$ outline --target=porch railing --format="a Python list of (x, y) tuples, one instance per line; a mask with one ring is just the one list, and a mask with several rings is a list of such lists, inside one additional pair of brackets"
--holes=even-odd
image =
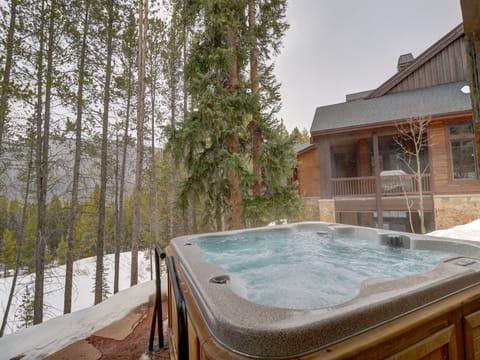
[[(366, 177), (332, 178), (334, 196), (370, 196), (376, 194), (376, 179), (373, 175)], [(405, 175), (380, 176), (381, 183), (380, 187), (382, 195), (387, 196), (391, 195), (418, 194), (419, 190), (419, 186), (416, 175)], [(430, 182), (430, 174), (423, 174), (421, 180), (423, 193), (431, 193)]]

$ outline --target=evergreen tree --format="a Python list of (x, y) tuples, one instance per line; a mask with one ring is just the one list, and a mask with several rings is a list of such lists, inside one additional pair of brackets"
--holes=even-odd
[(64, 313), (70, 313), (71, 309), (73, 280), (74, 243), (76, 235), (79, 206), (79, 192), (80, 170), (82, 147), (82, 137), (84, 106), (85, 101), (84, 90), (86, 79), (86, 72), (87, 68), (86, 63), (88, 42), (87, 41), (91, 19), (91, 8), (90, 0), (78, 3), (72, 2), (72, 13), (77, 14), (75, 10), (80, 11), (81, 25), (75, 22), (76, 17), (72, 20), (71, 31), (69, 33), (72, 39), (73, 47), (77, 51), (79, 59), (78, 64), (77, 92), (75, 99), (75, 110), (76, 114), (75, 127), (75, 150), (73, 171), (72, 178), (73, 176), (71, 199), (70, 219), (67, 238), (66, 255), (66, 273), (65, 284), (64, 307)]
[(7, 277), (10, 270), (14, 269), (15, 265), (16, 255), (17, 251), (16, 246), (16, 240), (14, 236), (13, 232), (6, 228), (3, 233), (3, 240), (0, 247), (1, 260), (4, 268), (4, 276)]
[(56, 258), (58, 265), (63, 265), (66, 263), (67, 259), (67, 244), (64, 237), (61, 237), (60, 241), (57, 248), (56, 254)]
[(19, 306), (15, 315), (16, 320), (18, 321), (21, 327), (28, 327), (34, 325), (34, 302), (33, 298), (34, 294), (31, 292), (29, 284), (27, 285), (23, 294), (21, 302)]
[[(5, 56), (5, 60), (3, 68), (0, 89), (0, 156), (1, 156), (4, 148), (3, 143), (7, 119), (9, 98), (12, 95), (11, 72), (13, 64), (14, 46), (18, 6), (18, 0), (10, 0), (9, 13), (9, 22), (4, 49)], [(0, 167), (0, 175), (4, 169)]]
[[(287, 186), (287, 179), (294, 167), (295, 159), (293, 144), (283, 126), (276, 116), (280, 107), (279, 86), (273, 75), (273, 56), (277, 54), (281, 45), (281, 39), (288, 26), (285, 21), (286, 0), (255, 1), (249, 0), (232, 2), (219, 0), (212, 1), (192, 0), (187, 12), (188, 22), (197, 24), (198, 31), (194, 36), (185, 75), (188, 91), (192, 98), (192, 110), (177, 130), (170, 128), (170, 137), (179, 157), (183, 157), (188, 173), (181, 195), (182, 204), (193, 200), (189, 197), (194, 194), (204, 194), (206, 215), (216, 219), (217, 229), (223, 228), (224, 218), (230, 219), (230, 228), (240, 227), (240, 215), (243, 215), (243, 224), (259, 224), (274, 216), (293, 214), (299, 207), (299, 200), (294, 187)], [(243, 75), (250, 71), (249, 82)]]
[(310, 134), (309, 134), (307, 129), (303, 128), (301, 132), (296, 126), (292, 131), (290, 135), (295, 144), (310, 144)]
[(126, 21), (126, 26), (120, 40), (121, 46), (120, 56), (121, 64), (121, 74), (115, 78), (115, 87), (117, 92), (117, 96), (123, 99), (124, 107), (119, 113), (122, 120), (119, 126), (123, 128), (123, 133), (122, 140), (118, 142), (118, 146), (121, 146), (121, 164), (117, 164), (117, 169), (119, 166), (119, 172), (116, 177), (117, 187), (116, 185), (115, 198), (116, 203), (114, 216), (115, 222), (114, 240), (115, 248), (114, 275), (114, 293), (118, 292), (119, 282), (120, 250), (122, 245), (128, 237), (126, 233), (125, 224), (125, 213), (124, 209), (125, 187), (127, 159), (127, 151), (131, 143), (129, 136), (133, 106), (132, 101), (134, 93), (136, 61), (137, 33), (135, 16), (132, 9), (128, 14)]
[(96, 256), (97, 254), (95, 289), (95, 304), (102, 302), (103, 274), (104, 240), (105, 228), (106, 201), (107, 181), (107, 156), (108, 134), (111, 95), (110, 91), (111, 87), (112, 68), (113, 46), (114, 26), (115, 14), (114, 10), (115, 6), (115, 0), (106, 0), (106, 15), (105, 19), (106, 37), (106, 52), (107, 56), (105, 66), (105, 77), (103, 99), (102, 130), (101, 150), (100, 181), (99, 215), (98, 219), (97, 236)]
[(50, 201), (48, 205), (47, 212), (46, 224), (47, 232), (47, 243), (48, 251), (51, 256), (55, 255), (59, 243), (62, 237), (65, 237), (66, 229), (67, 217), (62, 203), (58, 194), (54, 194)]
[(145, 66), (147, 47), (148, 3), (148, 0), (139, 0), (139, 19), (138, 42), (138, 56), (137, 61), (138, 65), (137, 102), (137, 136), (136, 157), (134, 194), (134, 204), (131, 253), (132, 253), (131, 268), (131, 277), (130, 285), (133, 286), (137, 284), (138, 280), (138, 245), (140, 233), (140, 213), (141, 193), (143, 158), (144, 124), (144, 118), (145, 114), (144, 110), (145, 78)]

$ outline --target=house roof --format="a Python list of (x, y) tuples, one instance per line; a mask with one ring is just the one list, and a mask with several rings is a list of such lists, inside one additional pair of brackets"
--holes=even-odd
[[(403, 67), (403, 68), (387, 80), (376, 89), (367, 96), (371, 98), (382, 96), (388, 93), (393, 88), (424, 65), (451, 44), (464, 34), (463, 23), (461, 23), (422, 53), (415, 59), (412, 58), (408, 66)], [(404, 57), (412, 54), (407, 54), (400, 57), (399, 62)]]
[(300, 153), (310, 149), (311, 148), (315, 147), (315, 144), (297, 144), (294, 146), (296, 153)]
[(370, 125), (389, 121), (404, 120), (421, 117), (434, 117), (440, 115), (471, 111), (472, 107), (469, 95), (463, 93), (460, 89), (467, 84), (466, 80), (431, 87), (390, 94), (373, 98), (361, 99), (349, 102), (319, 107), (316, 110), (311, 128), (311, 133), (328, 130), (338, 129), (350, 127)]

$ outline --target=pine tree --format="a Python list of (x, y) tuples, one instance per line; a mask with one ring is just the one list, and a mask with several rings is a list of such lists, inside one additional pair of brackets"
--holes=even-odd
[(75, 122), (75, 147), (74, 164), (73, 168), (70, 219), (67, 238), (66, 251), (66, 271), (64, 301), (64, 314), (71, 312), (73, 277), (74, 243), (76, 235), (79, 206), (79, 192), (80, 170), (82, 147), (82, 134), (84, 106), (84, 92), (86, 68), (87, 45), (87, 40), (91, 17), (90, 0), (84, 1), (81, 31), (72, 31), (74, 40), (76, 34), (81, 32), (81, 38), (76, 42), (79, 55), (78, 70), (78, 84), (75, 102), (76, 119)]
[[(5, 60), (0, 88), (0, 156), (2, 155), (4, 146), (3, 145), (4, 135), (6, 126), (8, 110), (8, 102), (12, 92), (10, 79), (13, 61), (15, 29), (16, 31), (17, 12), (18, 0), (11, 0), (9, 10), (10, 14), (9, 24), (7, 32), (5, 47)], [(0, 169), (0, 175), (3, 170), (4, 169)]]
[(126, 23), (126, 27), (121, 37), (121, 50), (120, 54), (121, 64), (121, 74), (115, 78), (115, 84), (118, 96), (123, 100), (124, 106), (120, 113), (122, 120), (123, 133), (122, 140), (118, 142), (121, 143), (121, 164), (119, 164), (119, 173), (116, 178), (118, 185), (116, 186), (115, 199), (117, 202), (115, 209), (115, 226), (114, 237), (115, 250), (114, 273), (114, 293), (118, 293), (119, 284), (120, 250), (121, 246), (127, 238), (125, 227), (125, 213), (124, 209), (125, 187), (127, 159), (127, 151), (130, 145), (129, 135), (133, 104), (132, 103), (134, 92), (135, 76), (134, 78), (136, 55), (135, 50), (137, 46), (136, 22), (133, 10), (128, 13)]
[[(206, 215), (216, 219), (217, 229), (222, 229), (225, 217), (230, 220), (230, 228), (237, 228), (243, 224), (259, 224), (267, 221), (269, 217), (294, 213), (300, 205), (294, 187), (287, 185), (287, 179), (293, 170), (295, 159), (293, 144), (283, 126), (276, 116), (280, 107), (279, 86), (273, 75), (273, 57), (280, 49), (282, 36), (288, 26), (285, 21), (286, 0), (248, 0), (232, 2), (219, 0), (212, 1), (192, 0), (184, 13), (187, 22), (198, 29), (191, 47), (185, 77), (192, 100), (192, 110), (177, 130), (170, 128), (170, 137), (179, 157), (183, 157), (188, 173), (181, 192), (182, 206), (191, 201), (192, 194), (204, 194)], [(243, 75), (250, 72), (249, 82)]]
[(107, 0), (106, 6), (107, 16), (105, 20), (106, 28), (106, 49), (107, 57), (105, 67), (105, 77), (103, 103), (102, 125), (102, 129), (100, 177), (100, 188), (99, 211), (97, 234), (97, 246), (96, 253), (97, 257), (95, 285), (95, 304), (102, 302), (103, 276), (104, 237), (105, 231), (106, 197), (107, 185), (107, 152), (108, 132), (110, 109), (110, 103), (111, 95), (110, 91), (111, 85), (112, 69), (114, 18), (114, 8), (115, 0)]
[(62, 265), (66, 264), (67, 258), (67, 244), (64, 237), (62, 237), (58, 245), (56, 253), (56, 258), (58, 265)]
[(34, 294), (31, 293), (30, 286), (26, 284), (25, 290), (22, 296), (22, 299), (20, 305), (17, 310), (15, 317), (17, 321), (20, 325), (20, 327), (28, 327), (34, 325), (34, 302), (33, 298)]
[(16, 245), (16, 240), (12, 231), (6, 228), (3, 233), (3, 239), (0, 248), (1, 259), (4, 269), (4, 276), (7, 277), (9, 270), (14, 269), (15, 265), (15, 261), (17, 252)]
[(131, 278), (130, 285), (133, 286), (138, 283), (138, 247), (140, 232), (140, 217), (141, 187), (142, 177), (143, 155), (144, 127), (144, 116), (145, 72), (145, 67), (147, 44), (148, 7), (148, 0), (141, 0), (139, 3), (138, 60), (137, 109), (137, 135), (136, 158), (134, 194), (134, 209), (133, 218), (132, 241), (131, 254), (132, 252), (131, 271)]

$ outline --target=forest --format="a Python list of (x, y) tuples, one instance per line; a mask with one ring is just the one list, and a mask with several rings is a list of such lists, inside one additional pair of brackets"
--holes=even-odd
[[(285, 15), (287, 0), (138, 0), (6, 0), (0, 3), (0, 275), (13, 277), (10, 301), (19, 274), (35, 273), (33, 323), (42, 323), (44, 269), (51, 264), (66, 264), (64, 313), (71, 312), (73, 261), (96, 255), (95, 304), (102, 301), (104, 253), (115, 253), (115, 275), (114, 292), (118, 291), (118, 271), (120, 252), (132, 251), (131, 286), (137, 283), (138, 265), (135, 260), (139, 249), (149, 249), (155, 241), (165, 246), (171, 238), (185, 234), (260, 226), (281, 218), (298, 219), (303, 208), (292, 177), (296, 159), (294, 144), (309, 142), (308, 132), (295, 129), (290, 135), (277, 115), (281, 104), (279, 86), (274, 73), (275, 58), (281, 50), (283, 37), (288, 28)], [(0, 333), (4, 331), (8, 303)]]

